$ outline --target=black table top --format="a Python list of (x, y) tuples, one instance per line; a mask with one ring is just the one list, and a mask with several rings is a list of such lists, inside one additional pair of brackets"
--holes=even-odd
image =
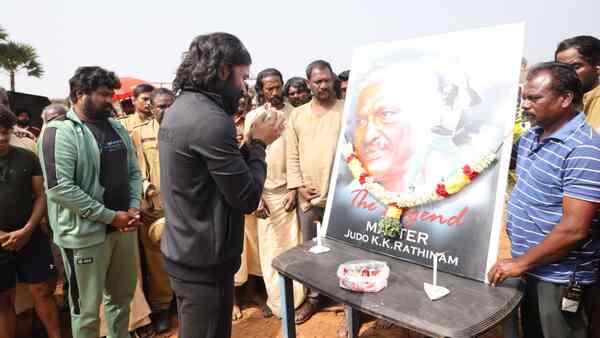
[[(432, 283), (432, 269), (382, 255), (369, 252), (334, 240), (324, 239), (324, 244), (332, 250), (318, 255), (308, 251), (315, 243), (310, 241), (289, 250), (274, 259), (272, 264), (277, 271), (287, 277), (299, 281), (337, 301), (347, 304), (360, 311), (389, 320), (403, 327), (428, 335), (448, 337), (471, 337), (484, 332), (495, 326), (510, 314), (523, 298), (521, 279), (508, 280), (499, 286), (493, 287), (480, 282), (444, 273), (438, 271), (438, 285), (446, 287), (451, 291), (449, 295), (437, 301), (430, 301), (423, 288), (423, 282)], [(338, 266), (342, 263), (358, 259), (373, 259), (387, 262), (391, 271), (387, 287), (377, 293), (357, 293), (340, 288), (336, 274)]]

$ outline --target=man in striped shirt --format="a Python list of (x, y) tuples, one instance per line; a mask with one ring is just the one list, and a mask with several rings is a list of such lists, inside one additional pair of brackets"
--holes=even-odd
[[(510, 277), (524, 276), (527, 283), (522, 309), (524, 335), (529, 338), (536, 337), (587, 337), (588, 306), (587, 287), (595, 282), (598, 263), (600, 220), (597, 212), (600, 205), (600, 137), (585, 120), (585, 115), (575, 109), (582, 101), (582, 85), (574, 69), (568, 65), (552, 62), (538, 64), (530, 70), (523, 91), (522, 108), (534, 118), (536, 125), (523, 135), (518, 144), (516, 155), (517, 182), (510, 199), (508, 208), (507, 229), (512, 245), (512, 258), (498, 261), (488, 273), (488, 280), (495, 285)], [(563, 311), (563, 295), (571, 281), (579, 283), (583, 289), (581, 301), (575, 312)]]

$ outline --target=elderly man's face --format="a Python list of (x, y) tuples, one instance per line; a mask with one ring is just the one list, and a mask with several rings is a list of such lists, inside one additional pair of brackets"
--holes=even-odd
[(262, 79), (262, 93), (261, 93), (266, 101), (267, 102), (276, 107), (282, 106), (284, 102), (283, 99), (283, 84), (280, 78), (274, 75), (275, 76), (268, 76)]
[(354, 145), (360, 159), (369, 173), (377, 179), (384, 180), (404, 175), (409, 162), (414, 152), (412, 133), (409, 122), (409, 118), (414, 118), (407, 107), (401, 107), (382, 92), (384, 86), (378, 84), (368, 86), (361, 90), (358, 99), (356, 117), (356, 127), (354, 135)]

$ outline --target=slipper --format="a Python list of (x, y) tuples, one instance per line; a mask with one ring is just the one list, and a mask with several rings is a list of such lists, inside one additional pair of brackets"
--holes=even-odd
[(295, 322), (297, 324), (301, 324), (306, 322), (307, 321), (318, 311), (319, 307), (318, 301), (312, 301), (308, 300), (304, 302), (304, 304), (296, 311)]
[(273, 313), (269, 306), (265, 304), (264, 304), (260, 306), (261, 311), (263, 316), (263, 318), (269, 318), (273, 316)]
[(377, 319), (375, 323), (375, 328), (378, 329), (390, 329), (393, 325), (393, 323), (387, 320), (383, 319)]

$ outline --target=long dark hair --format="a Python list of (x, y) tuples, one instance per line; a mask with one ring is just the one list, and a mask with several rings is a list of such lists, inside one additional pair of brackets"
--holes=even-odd
[(176, 93), (184, 89), (197, 90), (215, 91), (220, 81), (218, 74), (219, 68), (223, 65), (251, 65), (251, 56), (243, 44), (236, 36), (226, 33), (218, 32), (209, 34), (197, 36), (191, 43), (188, 51), (184, 53), (183, 60), (176, 72), (176, 76), (173, 82), (173, 91)]

